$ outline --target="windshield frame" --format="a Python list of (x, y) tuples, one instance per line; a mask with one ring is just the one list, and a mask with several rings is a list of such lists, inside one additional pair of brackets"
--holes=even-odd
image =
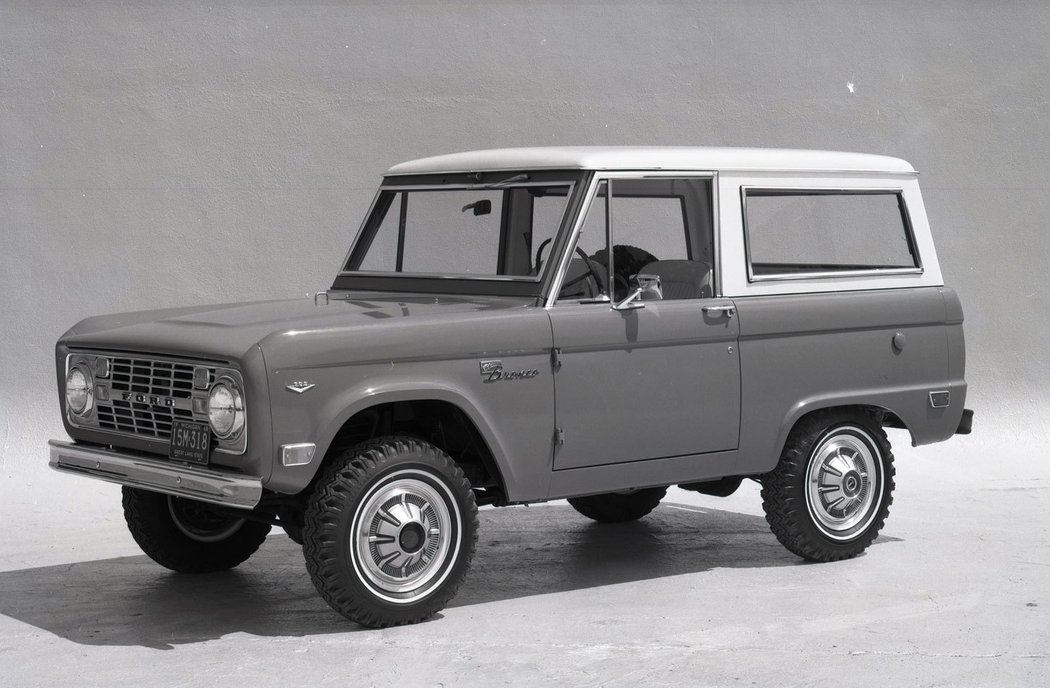
[[(384, 178), (354, 239), (340, 266), (340, 270), (331, 286), (333, 290), (396, 291), (411, 293), (426, 293), (542, 297), (558, 269), (567, 234), (573, 225), (588, 187), (589, 173), (582, 170), (510, 170), (485, 172), (392, 176)], [(504, 190), (529, 186), (564, 186), (568, 188), (565, 207), (559, 226), (555, 231), (541, 271), (537, 276), (455, 274), (346, 270), (352, 259), (363, 260), (366, 241), (370, 245), (390, 204), (383, 206), (381, 200), (388, 191), (391, 200), (398, 191), (479, 190)], [(527, 179), (515, 179), (527, 174)]]

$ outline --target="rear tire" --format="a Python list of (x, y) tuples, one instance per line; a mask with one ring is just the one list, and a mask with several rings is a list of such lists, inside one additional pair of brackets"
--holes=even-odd
[(476, 502), (468, 479), (447, 454), (432, 445), (411, 437), (385, 437), (356, 446), (333, 458), (322, 473), (306, 509), (303, 533), (306, 565), (314, 585), (329, 605), (348, 619), (368, 627), (384, 627), (419, 622), (437, 613), (453, 598), (465, 578), (476, 548), (478, 526)]
[(124, 486), (121, 491), (125, 519), (133, 538), (146, 555), (162, 566), (181, 573), (205, 573), (225, 570), (235, 567), (249, 558), (262, 544), (270, 530), (270, 524), (255, 522), (215, 512), (206, 503)]
[(637, 520), (649, 514), (666, 494), (666, 487), (640, 489), (624, 493), (609, 493), (568, 499), (569, 504), (581, 514), (596, 521), (606, 523), (619, 523)]
[(789, 551), (809, 560), (827, 562), (855, 557), (866, 549), (878, 535), (888, 515), (894, 484), (893, 455), (884, 430), (870, 415), (856, 411), (841, 409), (815, 413), (799, 422), (790, 434), (777, 467), (761, 478), (763, 503), (767, 520), (775, 536)]

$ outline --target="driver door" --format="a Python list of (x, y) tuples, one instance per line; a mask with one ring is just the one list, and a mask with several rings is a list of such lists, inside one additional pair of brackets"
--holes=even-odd
[[(740, 373), (737, 346), (738, 328), (731, 301), (715, 296), (711, 177), (623, 177), (611, 175), (599, 183), (573, 255), (575, 279), (594, 283), (587, 290), (562, 282), (560, 296), (549, 311), (559, 366), (555, 373), (556, 419), (561, 443), (555, 449), (554, 470), (573, 469), (737, 449), (739, 433)], [(663, 299), (641, 301), (641, 307), (616, 311), (612, 306), (627, 297), (633, 274), (655, 274), (661, 278)], [(600, 297), (580, 298), (580, 292), (601, 291)]]

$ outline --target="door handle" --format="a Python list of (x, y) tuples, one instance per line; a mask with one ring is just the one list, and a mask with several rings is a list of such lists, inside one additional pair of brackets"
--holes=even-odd
[(732, 318), (735, 313), (735, 306), (731, 305), (718, 305), (716, 306), (703, 306), (702, 311), (707, 314), (714, 315), (723, 315), (728, 318)]

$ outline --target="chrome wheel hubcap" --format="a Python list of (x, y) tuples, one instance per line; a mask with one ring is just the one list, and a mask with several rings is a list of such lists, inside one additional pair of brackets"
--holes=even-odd
[(372, 489), (356, 512), (353, 525), (352, 559), (363, 579), (380, 597), (392, 602), (414, 601), (440, 584), (448, 574), (458, 549), (459, 531), (459, 514), (452, 493), (442, 484), (410, 476), (419, 475), (417, 471), (402, 471), (392, 475)]
[(823, 534), (835, 540), (849, 540), (865, 530), (875, 517), (882, 499), (883, 484), (881, 456), (875, 442), (868, 432), (858, 426), (845, 426), (836, 429), (824, 438), (813, 451), (808, 466), (806, 480), (806, 497), (807, 507), (814, 523)]

